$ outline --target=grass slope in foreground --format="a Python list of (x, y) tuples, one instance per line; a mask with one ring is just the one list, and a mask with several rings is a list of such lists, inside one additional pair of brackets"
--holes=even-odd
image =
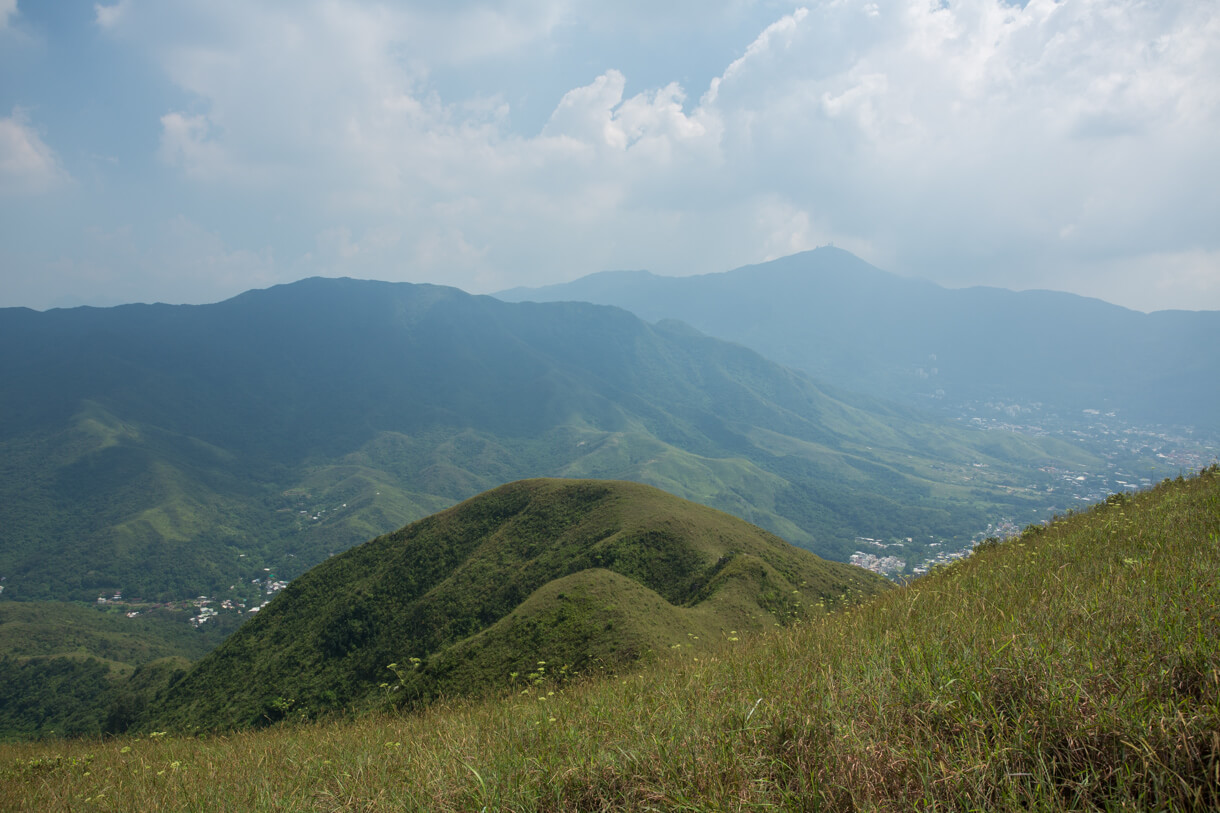
[(737, 518), (639, 483), (593, 480), (534, 479), (507, 484), (333, 558), (307, 572), (173, 686), (151, 712), (148, 726), (174, 730), (234, 728), (384, 704), (417, 706), (442, 695), (475, 694), (562, 670), (567, 674), (630, 663), (648, 654), (678, 646), (705, 649), (716, 640), (764, 629), (879, 593), (891, 586), (883, 578), (857, 567), (823, 560)]
[(1220, 471), (1209, 472), (1094, 508), (987, 549), (856, 609), (728, 645), (715, 654), (676, 655), (634, 675), (482, 701), (436, 705), (421, 713), (198, 739), (163, 737), (0, 746), (0, 809), (164, 810), (168, 809), (327, 810), (844, 810), (1215, 809), (1220, 802), (1220, 551)]

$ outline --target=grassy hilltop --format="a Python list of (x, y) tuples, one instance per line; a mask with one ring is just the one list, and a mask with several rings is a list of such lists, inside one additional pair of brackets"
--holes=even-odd
[(1114, 809), (1216, 809), (1220, 797), (1220, 522), (1220, 472), (1215, 467), (1195, 479), (1164, 483), (1149, 492), (1122, 497), (996, 545), (862, 606), (699, 653), (680, 648), (649, 667), (563, 686), (534, 683), (485, 700), (442, 702), (424, 711), (204, 738), (156, 737), (0, 745), (0, 808), (19, 810), (593, 810)]
[(150, 712), (148, 725), (164, 728), (232, 728), (386, 704), (416, 706), (442, 695), (473, 694), (505, 686), (511, 679), (538, 681), (560, 669), (564, 675), (626, 665), (646, 655), (679, 646), (703, 650), (720, 640), (782, 624), (881, 592), (891, 585), (881, 577), (853, 566), (825, 561), (739, 519), (635, 482), (538, 479), (507, 484), (328, 560), (302, 576), (168, 691)]

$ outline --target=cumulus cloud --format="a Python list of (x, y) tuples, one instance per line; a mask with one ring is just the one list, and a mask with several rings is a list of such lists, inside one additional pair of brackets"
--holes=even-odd
[(751, 173), (772, 175), (766, 184), (791, 201), (821, 214), (833, 233), (863, 235), (886, 248), (878, 261), (959, 283), (979, 278), (981, 264), (1000, 275), (991, 279), (1018, 286), (1034, 265), (1075, 263), (1192, 241), (1217, 244), (1198, 216), (1220, 215), (1205, 178), (1219, 170), (1218, 151), (1205, 145), (1218, 124), (1220, 13), (1206, 2), (1133, 6), (1096, 0), (1077, 3), (1032, 2), (1023, 7), (978, 0), (958, 3), (874, 3), (872, 8), (828, 3), (784, 22), (786, 49), (765, 49), (777, 60), (765, 70), (753, 71), (748, 54), (716, 84), (706, 100), (723, 123), (727, 148), (747, 157)]
[(0, 0), (0, 31), (8, 25), (9, 19), (17, 14), (17, 0)]
[(188, 115), (178, 112), (170, 112), (161, 117), (162, 131), (160, 153), (161, 159), (168, 164), (180, 167), (189, 175), (199, 178), (212, 179), (225, 170), (226, 159), (222, 147), (208, 136), (211, 126), (205, 115)]
[(109, 6), (98, 3), (94, 3), (95, 21), (98, 26), (103, 29), (110, 29), (118, 24), (126, 12), (128, 8), (130, 0), (119, 0), (119, 2)]
[[(183, 96), (157, 113), (162, 165), (191, 185), (239, 200), (255, 219), (290, 202), (303, 221), (295, 241), (279, 246), (280, 275), (320, 272), (445, 281), (475, 290), (550, 282), (609, 267), (648, 267), (665, 274), (718, 270), (833, 241), (884, 267), (957, 284), (984, 282), (1022, 288), (1069, 275), (1100, 296), (1107, 270), (1129, 290), (1155, 267), (1174, 267), (1183, 286), (1215, 298), (1220, 210), (1210, 179), (1220, 176), (1220, 7), (1206, 0), (1141, 5), (1112, 0), (1006, 2), (1002, 0), (830, 2), (779, 11), (745, 29), (769, 4), (633, 3), (628, 18), (583, 0), (382, 4), (328, 0), (252, 4), (231, 0), (138, 5), (95, 6), (97, 25), (145, 52)], [(648, 31), (651, 24), (673, 39), (692, 30), (736, 37), (711, 73), (638, 84), (648, 58), (621, 47), (622, 62), (597, 64), (581, 50), (588, 42)], [(544, 74), (565, 77), (534, 126), (523, 126), (510, 101), (534, 91), (507, 83)], [(25, 143), (26, 164), (53, 175), (58, 163), (24, 121), (4, 119), (3, 144)]]
[(618, 70), (611, 70), (596, 79), (592, 84), (574, 89), (564, 95), (543, 132), (548, 135), (568, 138), (575, 142), (594, 146), (601, 145), (624, 149), (627, 143), (621, 127), (614, 122), (614, 109), (621, 103), (625, 82), (624, 76)]
[(28, 115), (19, 108), (15, 108), (10, 116), (0, 119), (0, 186), (1, 194), (12, 196), (36, 195), (48, 192), (68, 182), (69, 177), (53, 150), (46, 144), (31, 124)]
[(640, 93), (624, 101), (625, 76), (617, 70), (611, 70), (596, 78), (590, 85), (572, 89), (562, 98), (542, 132), (543, 138), (567, 139), (574, 147), (605, 148), (622, 152), (630, 148), (650, 153), (663, 161), (669, 156), (671, 148), (683, 142), (701, 138), (708, 133), (704, 124), (684, 112), (685, 93), (675, 82), (654, 92)]
[(800, 24), (808, 15), (808, 9), (802, 7), (769, 26), (749, 45), (744, 55), (731, 62), (722, 75), (712, 80), (711, 85), (704, 97), (704, 104), (714, 104), (718, 98), (720, 85), (743, 71), (749, 63), (764, 59), (768, 53), (777, 47), (785, 47), (791, 44), (792, 39)]

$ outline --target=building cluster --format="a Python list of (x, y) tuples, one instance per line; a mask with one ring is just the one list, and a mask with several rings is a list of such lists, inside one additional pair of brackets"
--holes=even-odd
[[(215, 618), (223, 612), (234, 613), (256, 613), (264, 607), (275, 594), (287, 587), (289, 581), (275, 577), (268, 567), (263, 569), (268, 575), (262, 578), (250, 579), (251, 583), (265, 599), (260, 603), (249, 606), (244, 602), (236, 599), (228, 598), (218, 601), (213, 597), (202, 595), (190, 600), (159, 603), (146, 603), (139, 599), (125, 601), (120, 590), (109, 596), (104, 595), (97, 597), (97, 605), (120, 605), (127, 610), (124, 614), (129, 618), (134, 618), (140, 615), (143, 610), (152, 609), (187, 610), (191, 611), (190, 623), (198, 628)], [(236, 590), (238, 585), (232, 585), (229, 590)]]
[(850, 564), (855, 565), (888, 577), (894, 576), (902, 573), (906, 566), (906, 561), (895, 556), (881, 556), (856, 550), (849, 559)]

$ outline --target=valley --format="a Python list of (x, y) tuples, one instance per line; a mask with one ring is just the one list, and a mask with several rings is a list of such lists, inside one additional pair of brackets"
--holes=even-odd
[[(621, 306), (649, 320), (680, 319), (712, 335), (740, 343), (818, 378), (824, 384), (901, 401), (953, 424), (1003, 437), (1054, 438), (1092, 455), (1088, 463), (1058, 459), (1011, 478), (993, 479), (989, 461), (979, 459), (937, 468), (941, 477), (959, 484), (1000, 485), (1027, 501), (1028, 510), (995, 512), (980, 519), (973, 531), (952, 537), (900, 530), (852, 553), (851, 560), (891, 576), (918, 575), (934, 565), (963, 557), (979, 541), (1121, 493), (1147, 488), (1162, 479), (1202, 468), (1220, 460), (1220, 413), (1210, 406), (1220, 399), (1218, 357), (1203, 350), (1220, 342), (1220, 320), (1214, 312), (1137, 313), (1093, 300), (1045, 291), (1016, 292), (982, 288), (954, 290), (889, 274), (840, 249), (825, 247), (757, 265), (688, 277), (663, 277), (644, 271), (609, 271), (542, 288), (516, 288), (497, 295), (508, 301), (556, 301), (574, 299)], [(1094, 355), (1101, 347), (1112, 348), (1108, 359)]]
[(639, 480), (740, 516), (829, 559), (848, 560), (855, 537), (906, 538), (962, 549), (990, 523), (1006, 516), (1021, 525), (1046, 517), (1048, 506), (1037, 471), (1053, 463), (1087, 470), (1102, 465), (1095, 454), (1054, 438), (1023, 438), (962, 428), (892, 404), (834, 390), (748, 351), (674, 324), (649, 325), (618, 309), (574, 303), (510, 304), (445, 288), (338, 280), (307, 280), (207, 306), (0, 312), (0, 337), (18, 351), (0, 360), (9, 387), (0, 392), (0, 567), (5, 599), (93, 601), (115, 593), (152, 604), (198, 598), (254, 605), (251, 581), (269, 572), (288, 582), (328, 557), (501, 483), (536, 475)]

